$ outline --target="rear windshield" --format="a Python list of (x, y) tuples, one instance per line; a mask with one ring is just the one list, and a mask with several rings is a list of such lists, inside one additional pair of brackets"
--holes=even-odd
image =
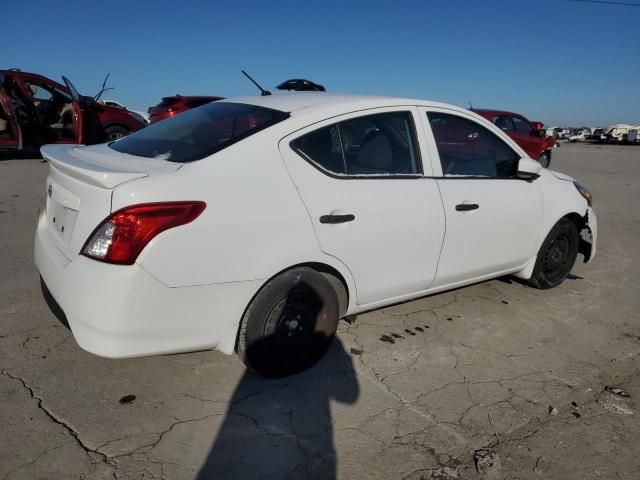
[(109, 144), (111, 148), (119, 152), (149, 158), (156, 158), (173, 162), (183, 163), (202, 159), (289, 117), (288, 113), (252, 105), (221, 102), (214, 102), (151, 125), (128, 136)]
[(160, 103), (155, 107), (158, 108), (168, 107), (174, 104), (178, 101), (178, 97), (164, 97)]

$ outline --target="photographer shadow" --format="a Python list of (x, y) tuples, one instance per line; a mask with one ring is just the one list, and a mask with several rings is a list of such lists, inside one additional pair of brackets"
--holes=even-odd
[(265, 379), (247, 369), (235, 391), (223, 422), (206, 460), (196, 478), (200, 480), (219, 479), (314, 479), (331, 480), (336, 478), (336, 454), (333, 437), (333, 424), (331, 414), (331, 400), (348, 404), (356, 403), (359, 395), (359, 387), (351, 358), (345, 351), (341, 342), (335, 338), (325, 356), (315, 366), (300, 374), (276, 380)]

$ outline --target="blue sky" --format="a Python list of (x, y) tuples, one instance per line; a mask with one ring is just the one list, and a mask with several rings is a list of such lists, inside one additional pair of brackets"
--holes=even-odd
[(239, 72), (244, 68), (268, 88), (292, 77), (308, 78), (323, 84), (331, 91), (411, 96), (479, 107), (513, 110), (546, 124), (607, 125), (618, 122), (640, 123), (640, 8), (558, 0), (332, 1), (295, 2), (211, 1), (112, 1), (106, 2), (33, 0), (2, 2), (3, 41), (0, 47), (0, 68), (17, 67), (59, 80), (62, 73), (71, 78), (81, 93), (94, 95), (107, 72), (111, 73), (110, 85), (117, 88), (107, 95), (135, 109), (143, 109), (174, 93), (230, 96), (254, 94), (254, 88)]

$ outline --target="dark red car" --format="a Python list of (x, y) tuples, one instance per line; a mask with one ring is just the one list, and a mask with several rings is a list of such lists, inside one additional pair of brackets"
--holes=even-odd
[(544, 126), (541, 122), (531, 122), (526, 118), (519, 114), (505, 111), (481, 109), (473, 109), (472, 111), (490, 121), (500, 128), (520, 146), (531, 158), (536, 159), (545, 167), (549, 167), (551, 160), (551, 152), (555, 142), (554, 137), (547, 137)]
[(176, 115), (185, 111), (214, 101), (223, 99), (223, 97), (209, 96), (184, 96), (177, 94), (174, 96), (170, 96), (162, 98), (162, 101), (157, 105), (148, 109), (150, 123), (154, 123), (159, 121)]
[(117, 139), (145, 127), (144, 123), (124, 109), (116, 108), (98, 103), (94, 98), (80, 95), (67, 78), (63, 77), (66, 86), (40, 75), (14, 70), (0, 70), (0, 149), (29, 149), (52, 143), (93, 144)]

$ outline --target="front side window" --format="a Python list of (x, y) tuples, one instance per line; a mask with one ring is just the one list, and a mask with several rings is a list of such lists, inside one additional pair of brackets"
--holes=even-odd
[(171, 118), (151, 125), (128, 136), (109, 144), (110, 148), (123, 153), (144, 157), (183, 163), (202, 159), (279, 122), (289, 117), (288, 113), (253, 105), (222, 102), (214, 102), (197, 109), (193, 109)]
[(428, 112), (427, 116), (435, 139), (443, 171), (443, 175), (453, 177), (457, 176), (499, 178), (514, 178), (517, 172), (518, 154), (495, 134), (476, 122), (456, 115), (447, 114), (436, 112)]
[(35, 104), (37, 105), (40, 102), (49, 102), (53, 101), (53, 95), (50, 90), (46, 88), (41, 85), (31, 82), (24, 82), (31, 94)]
[(338, 175), (359, 176), (414, 175), (421, 173), (420, 158), (412, 116), (410, 112), (390, 112), (379, 114), (369, 115), (348, 120), (316, 130), (293, 141), (290, 146), (305, 159), (327, 171)]

